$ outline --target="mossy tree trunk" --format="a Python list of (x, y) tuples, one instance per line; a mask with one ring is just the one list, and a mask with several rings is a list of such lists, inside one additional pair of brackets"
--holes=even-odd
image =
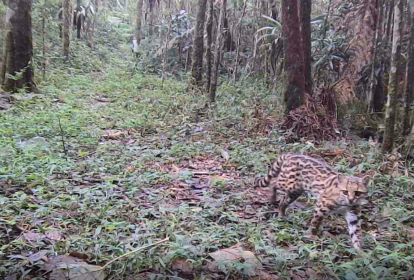
[(215, 52), (213, 68), (212, 75), (212, 79), (209, 93), (210, 97), (210, 102), (215, 102), (216, 93), (219, 73), (219, 67), (221, 55), (221, 47), (222, 43), (223, 31), (224, 21), (226, 17), (226, 10), (227, 2), (226, 0), (222, 0), (222, 2), (219, 19), (217, 30), (216, 40), (215, 47)]
[(62, 41), (63, 53), (67, 60), (68, 59), (70, 58), (70, 27), (71, 21), (70, 4), (70, 0), (62, 0), (63, 15), (62, 16), (63, 23), (62, 34)]
[(203, 52), (204, 54), (204, 26), (207, 0), (198, 0), (195, 31), (193, 44), (192, 63), (192, 84), (200, 86), (202, 82)]
[(406, 71), (406, 82), (405, 91), (404, 110), (403, 133), (405, 135), (409, 135), (411, 132), (413, 124), (412, 122), (413, 114), (412, 106), (413, 106), (414, 74), (414, 0), (409, 0), (409, 11), (411, 15), (410, 34), (410, 38), (408, 52), (408, 59)]
[(33, 52), (32, 37), (32, 20), (31, 18), (32, 0), (9, 0), (6, 13), (6, 27), (4, 44), (3, 61), (0, 73), (0, 81), (3, 85), (6, 91), (13, 92), (20, 88), (25, 88), (30, 91), (37, 92), (36, 86), (33, 81), (33, 70), (31, 65)]
[(392, 150), (394, 142), (395, 121), (396, 113), (396, 109), (398, 89), (398, 72), (400, 60), (401, 52), (401, 47), (403, 16), (403, 0), (395, 0), (394, 13), (394, 22), (392, 47), (391, 58), (391, 67), (389, 75), (389, 81), (387, 101), (386, 106), (385, 123), (385, 127), (383, 145), (383, 152), (387, 152)]
[(211, 81), (212, 61), (212, 50), (211, 52), (212, 44), (212, 30), (213, 26), (214, 8), (214, 4), (213, 0), (209, 0), (208, 3), (208, 17), (206, 27), (207, 44), (206, 49), (206, 90), (209, 91), (210, 89)]
[(297, 39), (300, 34), (300, 23), (298, 13), (298, 0), (283, 0), (282, 3), (283, 34), (285, 55), (284, 63), (285, 67), (284, 69), (287, 79), (284, 94), (284, 100), (286, 108), (286, 114), (299, 107), (303, 104), (304, 100), (305, 86), (304, 68), (303, 51), (301, 41)]

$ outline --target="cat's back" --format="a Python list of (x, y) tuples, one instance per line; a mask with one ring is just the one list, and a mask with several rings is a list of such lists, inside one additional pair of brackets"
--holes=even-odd
[(322, 177), (335, 175), (338, 173), (330, 165), (323, 161), (321, 161), (309, 156), (291, 153), (286, 153), (281, 156), (281, 162), (282, 172), (299, 173), (304, 176), (311, 175), (321, 175)]

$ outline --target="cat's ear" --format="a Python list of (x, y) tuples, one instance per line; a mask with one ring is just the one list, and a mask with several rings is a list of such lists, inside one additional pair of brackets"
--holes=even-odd
[(364, 186), (368, 186), (370, 182), (370, 176), (366, 175), (368, 176), (366, 176), (362, 178), (362, 182)]

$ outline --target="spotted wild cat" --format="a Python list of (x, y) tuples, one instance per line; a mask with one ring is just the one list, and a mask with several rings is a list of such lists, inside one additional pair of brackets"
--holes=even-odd
[(361, 234), (358, 220), (359, 208), (364, 200), (369, 182), (369, 176), (361, 178), (340, 174), (331, 167), (327, 163), (319, 161), (309, 156), (288, 153), (280, 155), (269, 170), (267, 176), (263, 178), (255, 180), (254, 187), (266, 187), (271, 185), (273, 192), (272, 203), (277, 204), (277, 191), (281, 192), (283, 196), (278, 203), (279, 217), (285, 216), (286, 208), (300, 196), (303, 192), (309, 192), (317, 196), (318, 200), (316, 205), (310, 225), (310, 233), (316, 236), (324, 216), (331, 212), (344, 214), (347, 222), (353, 246), (358, 252), (362, 252), (361, 245)]

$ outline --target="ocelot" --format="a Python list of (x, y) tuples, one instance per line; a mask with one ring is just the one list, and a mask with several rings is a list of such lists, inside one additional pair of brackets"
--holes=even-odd
[[(361, 178), (351, 176), (347, 176), (339, 173), (326, 163), (315, 159), (309, 156), (288, 153), (280, 155), (269, 170), (267, 177), (255, 179), (254, 187), (266, 187), (270, 185), (273, 191), (272, 202), (274, 205), (278, 204), (278, 217), (284, 217), (286, 208), (299, 197), (302, 193), (307, 192), (317, 196), (317, 203), (314, 209), (309, 231), (310, 235), (317, 235), (322, 221), (325, 215), (334, 212), (344, 214), (346, 219), (353, 246), (358, 252), (362, 252), (361, 243), (361, 233), (358, 218), (360, 211), (360, 207), (365, 200), (368, 185), (370, 180), (368, 176)], [(277, 202), (277, 191), (281, 193), (283, 197)]]

